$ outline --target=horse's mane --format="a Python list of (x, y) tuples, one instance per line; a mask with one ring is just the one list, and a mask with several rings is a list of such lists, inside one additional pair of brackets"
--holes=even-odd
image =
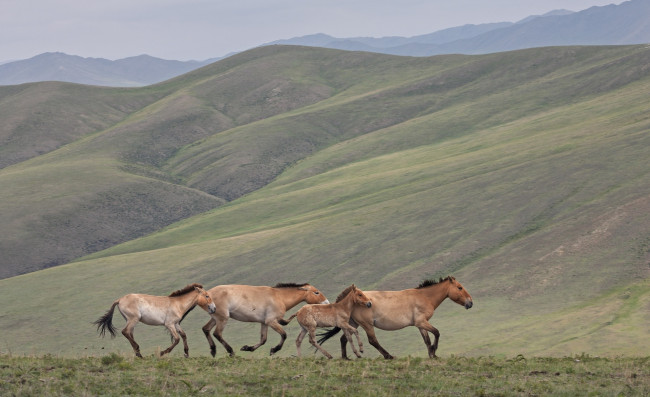
[(195, 287), (202, 288), (204, 287), (202, 285), (197, 283), (193, 283), (193, 284), (188, 285), (182, 289), (173, 292), (168, 296), (170, 297), (174, 297), (183, 295), (193, 291)]
[(453, 276), (449, 276), (445, 278), (441, 278), (437, 281), (434, 279), (429, 279), (422, 281), (418, 287), (415, 288), (418, 289), (424, 288), (438, 284), (445, 281), (451, 281), (455, 280)]
[(308, 285), (308, 283), (296, 284), (298, 283), (278, 283), (272, 288), (295, 288), (302, 287), (306, 285)]
[(355, 286), (356, 285), (352, 284), (340, 293), (336, 300), (336, 302), (340, 302), (343, 299), (352, 291)]

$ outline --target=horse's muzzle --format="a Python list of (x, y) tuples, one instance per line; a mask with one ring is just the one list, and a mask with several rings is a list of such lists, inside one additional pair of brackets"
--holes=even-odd
[(367, 302), (366, 305), (369, 309), (372, 305), (372, 302)]
[(213, 302), (213, 304), (208, 305), (208, 313), (211, 314), (215, 313), (216, 311), (216, 306)]
[(467, 301), (466, 301), (465, 305), (464, 305), (466, 309), (468, 309), (472, 308), (473, 304), (473, 301), (469, 300)]

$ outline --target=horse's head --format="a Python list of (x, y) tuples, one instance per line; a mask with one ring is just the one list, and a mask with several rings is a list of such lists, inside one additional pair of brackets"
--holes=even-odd
[(473, 301), (471, 296), (467, 290), (454, 278), (451, 276), (447, 278), (449, 282), (448, 297), (455, 302), (463, 306), (467, 309), (470, 309), (473, 305)]
[(216, 311), (216, 307), (211, 297), (207, 291), (200, 287), (194, 287), (198, 294), (197, 301), (198, 305), (205, 310), (210, 314), (212, 314)]
[(298, 289), (305, 292), (305, 296), (304, 301), (309, 304), (328, 304), (329, 302), (325, 295), (321, 293), (318, 289), (309, 284), (306, 284), (299, 287)]
[(364, 294), (362, 290), (358, 289), (353, 283), (352, 288), (353, 289), (349, 293), (353, 295), (353, 300), (355, 304), (359, 304), (359, 305), (368, 307), (369, 309), (372, 305), (372, 303), (370, 299)]

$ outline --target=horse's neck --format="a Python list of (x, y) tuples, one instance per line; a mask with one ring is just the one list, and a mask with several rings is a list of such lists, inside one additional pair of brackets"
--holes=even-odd
[(281, 301), (287, 310), (289, 310), (298, 304), (302, 301), (305, 300), (305, 296), (304, 291), (296, 290), (292, 288), (278, 288), (277, 291)]
[(350, 292), (345, 298), (336, 303), (336, 305), (340, 307), (346, 311), (347, 312), (351, 312), (354, 304), (354, 299), (353, 292)]
[(436, 309), (447, 297), (448, 284), (446, 286), (447, 281), (428, 287), (416, 290), (423, 294), (427, 297), (427, 298), (434, 306)]
[(183, 309), (186, 309), (195, 305), (197, 301), (199, 296), (198, 292), (194, 291), (180, 296), (172, 297), (171, 299), (176, 301)]

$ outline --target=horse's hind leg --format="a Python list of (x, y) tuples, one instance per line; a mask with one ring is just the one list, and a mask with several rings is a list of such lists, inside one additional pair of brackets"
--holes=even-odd
[(266, 343), (267, 339), (268, 327), (266, 324), (261, 324), (260, 337), (260, 342), (253, 346), (245, 345), (239, 350), (243, 351), (254, 351), (262, 345)]
[(142, 358), (140, 351), (140, 347), (134, 339), (133, 334), (133, 330), (135, 326), (139, 320), (137, 319), (133, 319), (128, 321), (125, 327), (122, 331), (122, 333), (127, 339), (130, 343), (137, 357)]
[(210, 334), (210, 330), (215, 326), (217, 322), (212, 317), (211, 320), (202, 327), (203, 332), (207, 339), (210, 347), (210, 351), (212, 356), (215, 357), (216, 353), (216, 346)]
[(307, 333), (307, 331), (306, 329), (301, 327), (301, 331), (296, 340), (297, 356), (300, 357), (301, 357), (301, 345), (302, 341)]
[(382, 354), (385, 359), (393, 359), (394, 357), (383, 348), (379, 343), (375, 333), (374, 326), (363, 323), (360, 323), (366, 333), (369, 343), (374, 347)]
[(277, 320), (272, 321), (274, 322), (269, 323), (269, 326), (279, 334), (280, 334), (281, 339), (279, 343), (270, 350), (270, 355), (272, 355), (278, 351), (282, 349), (284, 343), (287, 337), (286, 331), (283, 328)]
[(316, 329), (312, 328), (308, 330), (309, 338), (310, 343), (325, 355), (328, 359), (332, 359), (333, 357), (323, 348), (317, 342), (315, 338), (315, 330)]
[(348, 359), (347, 354), (347, 341), (348, 341), (347, 337), (344, 332), (340, 339), (340, 343), (342, 356), (342, 359)]

